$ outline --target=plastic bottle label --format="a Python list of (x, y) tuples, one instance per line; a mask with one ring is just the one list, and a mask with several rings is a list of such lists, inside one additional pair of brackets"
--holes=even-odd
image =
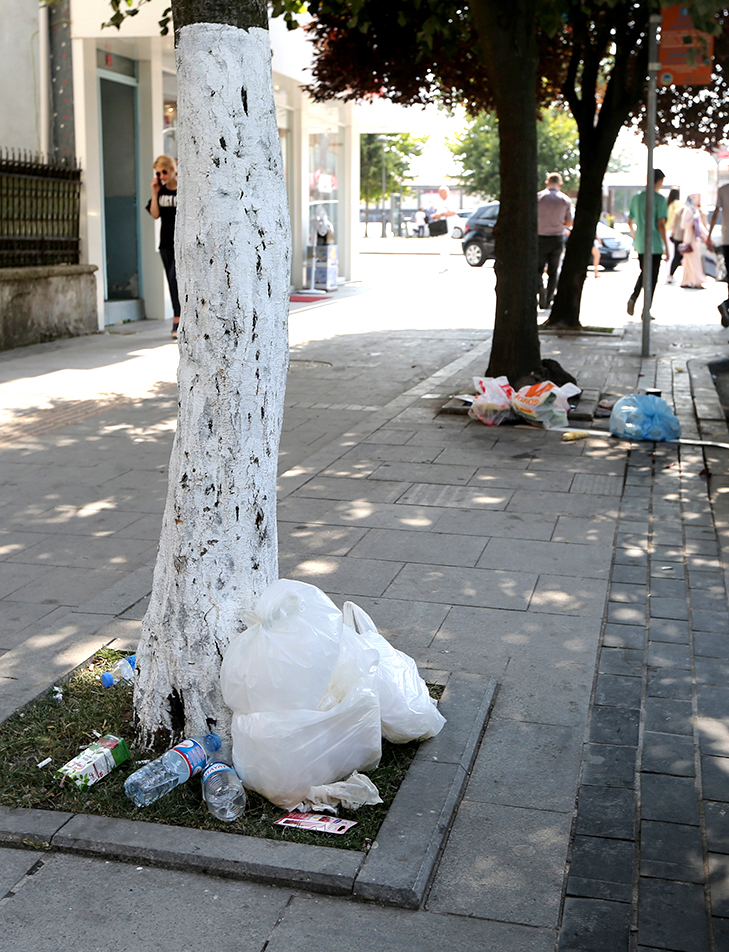
[(205, 767), (207, 760), (207, 755), (205, 750), (198, 742), (191, 740), (185, 740), (171, 749), (179, 754), (187, 764), (190, 771), (189, 776), (194, 776), (202, 772)]
[(234, 774), (233, 768), (223, 762), (215, 762), (208, 765), (204, 770), (202, 778), (203, 782), (215, 773), (220, 771), (227, 770)]

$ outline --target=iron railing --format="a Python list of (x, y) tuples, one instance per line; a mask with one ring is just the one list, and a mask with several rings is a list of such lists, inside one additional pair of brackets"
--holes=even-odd
[(64, 160), (57, 161), (23, 152), (8, 151), (0, 154), (0, 268), (79, 263), (79, 214), (81, 170), (74, 160), (72, 165)]

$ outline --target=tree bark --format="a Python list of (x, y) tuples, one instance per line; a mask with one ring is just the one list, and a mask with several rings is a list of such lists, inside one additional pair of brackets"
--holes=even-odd
[(507, 6), (487, 0), (470, 0), (470, 7), (482, 46), (499, 122), (501, 188), (499, 217), (495, 232), (496, 311), (491, 354), (486, 374), (490, 376), (506, 375), (512, 385), (542, 370), (536, 313), (537, 269), (537, 234), (536, 171), (537, 167), (536, 94), (538, 60), (534, 0), (515, 0)]
[[(545, 327), (580, 329), (581, 299), (597, 223), (602, 209), (602, 183), (618, 133), (643, 97), (648, 61), (646, 33), (650, 8), (646, 6), (636, 11), (630, 24), (625, 23), (618, 8), (599, 20), (599, 29), (591, 28), (590, 13), (581, 21), (575, 20), (575, 38), (566, 81), (562, 90), (577, 124), (580, 137), (580, 188), (575, 211), (575, 223), (568, 242), (553, 308)], [(621, 37), (601, 103), (598, 109), (598, 89), (604, 82), (603, 61), (619, 28)]]
[(288, 357), (287, 323), (290, 276), (290, 225), (273, 93), (269, 36), (263, 2), (180, 0), (173, 4), (176, 32), (179, 132), (179, 196), (175, 247), (181, 303), (178, 421), (169, 470), (169, 485), (150, 604), (142, 626), (134, 700), (139, 740), (145, 744), (215, 729), (227, 733), (230, 715), (223, 703), (219, 685), (220, 661), (230, 639), (242, 628), (241, 611), (252, 609), (260, 593), (277, 578), (276, 477)]

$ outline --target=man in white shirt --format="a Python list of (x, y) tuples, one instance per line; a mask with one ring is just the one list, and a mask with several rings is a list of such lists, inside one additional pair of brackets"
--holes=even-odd
[(440, 273), (447, 271), (449, 266), (451, 247), (450, 243), (451, 239), (451, 234), (454, 224), (454, 217), (457, 217), (457, 212), (452, 209), (448, 201), (450, 193), (449, 188), (445, 186), (441, 186), (439, 190), (440, 201), (436, 205), (435, 213), (431, 217), (431, 221), (441, 219), (445, 219), (447, 226), (447, 230), (445, 234), (440, 237), (440, 260), (441, 266)]
[[(560, 173), (550, 173), (546, 180), (546, 188), (538, 194), (538, 278), (539, 304), (542, 309), (551, 308), (561, 268), (566, 239), (573, 221), (572, 203), (568, 196), (561, 191), (562, 179)], [(546, 265), (548, 277), (546, 290), (544, 287), (543, 274)]]

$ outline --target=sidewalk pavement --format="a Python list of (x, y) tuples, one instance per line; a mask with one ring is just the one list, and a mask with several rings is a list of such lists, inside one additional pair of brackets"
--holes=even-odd
[[(423, 672), (452, 684), (498, 685), (485, 732), (474, 753), (452, 826), (417, 911), (319, 893), (315, 875), (333, 862), (327, 848), (311, 847), (286, 886), (245, 881), (246, 852), (258, 848), (242, 838), (34, 811), (0, 809), (0, 928), (13, 952), (74, 949), (137, 950), (179, 948), (181, 923), (200, 922), (208, 948), (277, 952), (386, 952), (411, 948), (423, 952), (615, 952), (621, 950), (729, 950), (729, 646), (725, 572), (729, 527), (726, 424), (705, 363), (729, 350), (718, 320), (699, 326), (654, 322), (651, 358), (640, 358), (640, 324), (621, 324), (613, 335), (542, 335), (543, 355), (559, 358), (585, 388), (613, 394), (657, 386), (678, 413), (687, 443), (635, 444), (610, 439), (602, 419), (589, 439), (562, 443), (561, 434), (524, 427), (489, 428), (439, 408), (485, 369), (491, 335), (482, 331), (391, 331), (333, 336), (296, 344), (287, 397), (280, 484), (281, 575), (317, 584), (337, 602), (356, 599), (396, 645), (414, 656)], [(119, 339), (109, 336), (26, 349), (0, 357), (0, 392), (16, 399), (0, 430), (0, 499), (5, 515), (0, 533), (0, 718), (8, 715), (106, 644), (133, 647), (149, 592), (174, 422), (173, 354), (166, 328), (153, 326)], [(395, 835), (381, 845), (395, 865), (421, 844)], [(441, 734), (440, 751), (458, 740), (458, 711)], [(50, 380), (66, 397), (40, 406), (39, 395)], [(326, 306), (346, 320), (347, 296)], [(423, 825), (427, 827), (428, 784), (422, 783)], [(276, 845), (263, 848), (276, 867)]]

